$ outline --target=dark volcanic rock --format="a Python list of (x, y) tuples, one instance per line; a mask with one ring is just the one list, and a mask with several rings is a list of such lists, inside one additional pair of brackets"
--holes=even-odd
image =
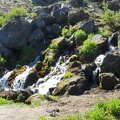
[(69, 23), (73, 25), (80, 21), (81, 21), (85, 20), (89, 18), (88, 14), (87, 14), (82, 10), (78, 10), (80, 11), (73, 10), (75, 11), (69, 11), (68, 16), (68, 21), (71, 22)]
[(120, 83), (120, 81), (118, 81), (118, 80), (114, 75), (113, 73), (100, 73), (99, 76), (100, 88), (108, 90), (114, 89), (115, 86), (119, 83)]
[(30, 34), (32, 30), (32, 25), (28, 22), (20, 18), (15, 18), (15, 19), (7, 23), (0, 31), (0, 44), (1, 44), (7, 47), (8, 48), (21, 49), (25, 46), (27, 45), (27, 38)]

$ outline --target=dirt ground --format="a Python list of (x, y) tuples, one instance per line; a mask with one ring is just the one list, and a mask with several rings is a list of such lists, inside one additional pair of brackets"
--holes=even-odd
[(65, 116), (69, 114), (69, 115), (80, 112), (79, 113), (83, 114), (87, 111), (88, 111), (93, 108), (94, 105), (97, 101), (102, 100), (107, 101), (109, 99), (115, 98), (119, 98), (120, 100), (120, 90), (108, 91), (100, 91), (96, 89), (91, 89), (93, 90), (87, 91), (86, 90), (85, 94), (78, 96), (62, 96), (56, 101), (55, 102), (51, 101), (45, 101), (40, 105), (42, 106), (33, 107), (18, 105), (12, 105), (4, 106), (0, 106), (0, 120), (36, 120), (40, 117), (38, 116), (43, 116), (49, 118), (49, 119), (55, 116), (60, 117), (61, 117)]

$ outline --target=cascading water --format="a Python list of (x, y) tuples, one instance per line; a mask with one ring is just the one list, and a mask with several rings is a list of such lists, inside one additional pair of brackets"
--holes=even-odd
[(95, 59), (93, 63), (95, 63), (97, 66), (95, 70), (93, 72), (93, 85), (91, 86), (95, 87), (93, 86), (97, 86), (96, 82), (97, 84), (96, 80), (97, 76), (101, 70), (100, 67), (101, 66), (106, 55), (111, 51), (115, 49), (115, 48), (112, 44), (111, 46), (110, 39), (109, 37), (108, 41), (109, 51), (105, 52), (105, 53), (100, 55)]
[[(56, 67), (53, 67), (48, 75), (43, 78), (38, 79), (37, 83), (30, 87), (33, 91), (38, 93), (45, 94), (49, 94), (49, 89), (51, 88), (55, 88), (60, 81), (63, 76), (67, 70), (68, 65), (69, 61), (69, 58), (66, 62), (65, 58), (64, 61), (65, 59), (64, 63), (60, 64), (60, 62), (62, 58), (62, 57), (61, 55), (58, 61), (55, 66)], [(63, 57), (65, 57), (64, 55)]]
[[(60, 81), (63, 76), (67, 70), (68, 65), (70, 57), (67, 61), (65, 58), (67, 57), (62, 55), (58, 60), (55, 66), (56, 67), (52, 67), (50, 73), (43, 78), (39, 78), (37, 82), (38, 83), (36, 83), (31, 86), (28, 87), (35, 93), (48, 94), (49, 94), (49, 89), (51, 88), (55, 88)], [(43, 52), (40, 52), (40, 53), (32, 63), (30, 63), (27, 67), (26, 65), (26, 70), (17, 76), (16, 75), (15, 79), (11, 85), (7, 85), (7, 80), (13, 71), (9, 72), (3, 76), (0, 80), (0, 91), (4, 89), (4, 90), (8, 91), (9, 90), (17, 91), (20, 90), (24, 90), (24, 85), (27, 77), (32, 70), (33, 72), (33, 67), (40, 59), (41, 53)], [(61, 65), (60, 62), (62, 58), (63, 62)], [(67, 52), (64, 53), (67, 54)]]

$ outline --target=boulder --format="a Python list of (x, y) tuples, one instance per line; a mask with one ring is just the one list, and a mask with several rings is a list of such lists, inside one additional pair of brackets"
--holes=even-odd
[(32, 85), (37, 82), (38, 79), (37, 72), (33, 70), (32, 72), (31, 70), (25, 81), (24, 88), (28, 88), (27, 87)]
[(104, 53), (109, 50), (108, 41), (109, 40), (105, 38), (101, 35), (97, 34), (98, 35), (93, 36), (92, 40), (95, 41), (98, 47), (102, 53)]
[(84, 30), (87, 34), (93, 33), (94, 31), (95, 23), (94, 25), (94, 20), (93, 19), (89, 19), (87, 20), (81, 21), (75, 24), (73, 28), (77, 30), (80, 29)]
[(114, 33), (113, 33), (110, 39), (110, 43), (114, 46), (118, 46), (118, 34)]
[(4, 90), (0, 92), (0, 96), (6, 99), (15, 101), (16, 100), (18, 95), (18, 91), (8, 90), (10, 91), (4, 91)]
[(34, 26), (32, 27), (40, 28), (41, 29), (45, 28), (45, 22), (38, 17), (39, 18), (36, 18), (33, 20), (31, 24)]
[(103, 73), (104, 72), (111, 72), (115, 74), (115, 76), (119, 78), (120, 76), (120, 49), (119, 48), (115, 48), (115, 49), (108, 53), (105, 57), (103, 61), (103, 63), (101, 67)]
[(53, 90), (53, 95), (61, 95), (65, 94), (74, 95), (78, 95), (82, 94), (85, 90), (89, 89), (89, 84), (87, 80), (86, 81), (85, 77), (81, 76), (75, 76), (73, 77), (68, 80), (65, 79), (64, 81), (64, 79), (59, 83), (58, 84), (54, 91)]
[(99, 80), (100, 84), (99, 87), (103, 89), (110, 90), (114, 89), (115, 86), (119, 83), (120, 83), (120, 81), (118, 81), (118, 80), (113, 73), (100, 73), (99, 76)]
[(0, 31), (0, 44), (1, 44), (8, 48), (18, 49), (18, 50), (23, 48), (23, 47), (27, 45), (27, 38), (31, 33), (32, 29), (32, 25), (28, 22), (23, 19), (16, 17), (15, 19), (7, 23)]
[(52, 40), (52, 43), (54, 43), (58, 45), (60, 50), (61, 50), (65, 49), (67, 44), (64, 37), (59, 37), (57, 38)]
[(41, 40), (43, 43), (44, 35), (44, 34), (41, 29), (37, 28), (39, 29), (35, 29), (28, 38), (28, 42), (30, 43), (35, 42), (41, 43)]
[(119, 11), (120, 9), (120, 0), (113, 0), (111, 1), (107, 1), (108, 9), (115, 11)]
[(61, 33), (61, 30), (59, 24), (53, 24), (51, 27), (52, 33), (55, 37), (59, 37)]
[(12, 72), (8, 79), (7, 84), (9, 86), (12, 84), (15, 79), (16, 75), (17, 76), (26, 70), (26, 66), (23, 66), (19, 69), (17, 69)]
[(72, 10), (68, 12), (68, 21), (69, 21), (71, 25), (75, 25), (77, 22), (85, 20), (89, 18), (88, 14), (86, 14), (83, 10), (75, 11), (77, 10)]
[(37, 70), (37, 72), (41, 70), (43, 66), (43, 63), (41, 62), (37, 62), (33, 67), (36, 72)]
[(0, 54), (3, 58), (7, 59), (14, 55), (11, 50), (0, 44)]
[(55, 20), (55, 18), (49, 14), (45, 13), (41, 13), (40, 16), (40, 18), (44, 21), (46, 25), (50, 25), (54, 24)]
[(55, 17), (56, 21), (56, 23), (60, 24), (64, 22), (67, 22), (67, 18), (68, 8), (64, 5), (63, 4), (61, 8), (59, 5), (55, 5), (57, 6), (54, 6), (51, 12), (51, 15)]

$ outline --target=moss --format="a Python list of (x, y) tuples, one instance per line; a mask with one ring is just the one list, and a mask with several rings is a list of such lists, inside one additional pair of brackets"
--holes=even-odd
[(22, 66), (22, 67), (13, 71), (8, 79), (8, 83), (6, 84), (10, 85), (14, 80), (17, 75), (18, 77), (18, 75), (26, 70), (26, 66)]

